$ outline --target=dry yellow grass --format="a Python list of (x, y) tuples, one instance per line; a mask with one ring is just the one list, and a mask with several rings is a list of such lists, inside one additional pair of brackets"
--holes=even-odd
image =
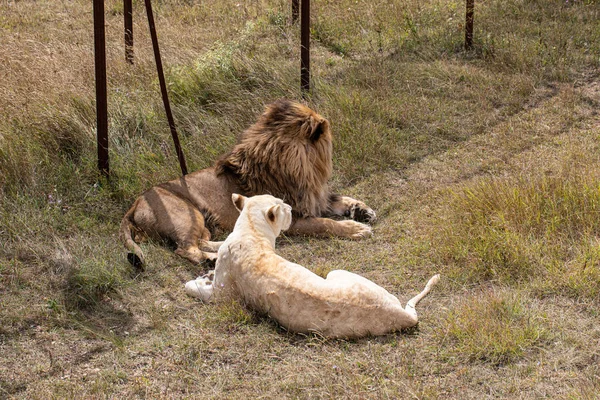
[[(462, 52), (463, 1), (313, 2), (313, 90), (308, 103), (330, 119), (335, 138), (333, 187), (365, 201), (379, 213), (374, 238), (361, 242), (282, 237), (279, 252), (321, 274), (340, 267), (362, 274), (407, 300), (433, 272), (442, 272), (443, 281), (420, 306), (420, 328), (402, 334), (347, 342), (293, 335), (239, 304), (203, 305), (185, 296), (182, 285), (203, 269), (181, 260), (160, 242), (143, 244), (150, 264), (142, 276), (134, 274), (117, 239), (118, 222), (134, 197), (146, 188), (179, 174), (160, 99), (142, 2), (134, 2), (135, 66), (125, 64), (122, 37), (122, 2), (107, 0), (106, 17), (112, 178), (110, 184), (97, 185), (91, 3), (82, 0), (34, 1), (0, 1), (0, 398), (448, 398), (594, 398), (600, 389), (598, 308), (600, 261), (598, 224), (600, 99), (597, 71), (600, 61), (599, 7), (596, 1), (491, 1), (477, 2), (475, 52)], [(211, 2), (168, 0), (154, 3), (158, 32), (177, 123), (190, 170), (206, 166), (231, 145), (268, 102), (280, 97), (299, 99), (298, 27), (289, 25), (289, 1)]]

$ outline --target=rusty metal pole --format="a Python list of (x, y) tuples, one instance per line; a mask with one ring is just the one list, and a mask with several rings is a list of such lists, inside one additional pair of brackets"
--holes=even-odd
[(95, 72), (96, 94), (97, 128), (97, 138), (98, 168), (101, 174), (108, 179), (109, 175), (108, 135), (107, 95), (106, 63), (105, 34), (104, 0), (93, 0), (94, 38)]
[(301, 88), (304, 94), (310, 91), (310, 0), (301, 0)]
[(466, 12), (465, 35), (465, 49), (470, 51), (473, 47), (473, 35), (474, 13), (474, 0), (466, 0)]
[(298, 20), (300, 8), (299, 1), (301, 0), (292, 0), (292, 24), (296, 22)]
[(162, 64), (152, 10), (151, 4), (151, 0), (145, 0), (147, 14), (155, 58), (156, 65), (161, 91), (164, 106), (173, 140), (183, 175), (187, 175), (187, 168), (183, 152), (180, 145), (169, 101), (168, 95)]
[(132, 65), (134, 61), (133, 46), (133, 21), (132, 0), (124, 0), (124, 32), (125, 54), (125, 58), (128, 63)]

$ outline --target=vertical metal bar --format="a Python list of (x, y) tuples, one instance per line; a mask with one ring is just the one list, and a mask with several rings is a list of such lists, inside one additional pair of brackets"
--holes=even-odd
[(180, 145), (168, 97), (168, 94), (165, 80), (157, 37), (152, 10), (151, 1), (149, 0), (145, 0), (146, 9), (152, 41), (160, 87), (164, 106), (173, 140), (183, 175), (187, 175), (187, 168), (183, 153)]
[(132, 4), (132, 0), (124, 0), (124, 32), (125, 54), (125, 58), (128, 63), (133, 64), (134, 57), (133, 50), (133, 25)]
[(304, 93), (308, 92), (310, 89), (310, 0), (301, 0), (301, 73), (301, 88)]
[(300, 8), (299, 0), (292, 0), (292, 23), (294, 23), (298, 20)]
[(101, 174), (107, 178), (109, 177), (108, 135), (107, 95), (106, 68), (105, 33), (104, 0), (93, 0), (94, 38), (95, 70), (97, 125), (97, 140), (98, 162), (98, 168)]
[(466, 12), (465, 35), (465, 49), (470, 51), (473, 47), (473, 35), (474, 13), (474, 0), (466, 0)]

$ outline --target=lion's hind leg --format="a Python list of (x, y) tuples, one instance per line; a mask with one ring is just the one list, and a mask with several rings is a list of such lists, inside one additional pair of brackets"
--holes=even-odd
[[(143, 232), (147, 233), (154, 237), (165, 239), (176, 244), (175, 253), (196, 264), (200, 263), (206, 259), (216, 259), (216, 252), (218, 248), (218, 242), (209, 242), (210, 234), (205, 225), (205, 219), (202, 213), (190, 202), (165, 188), (159, 186), (151, 189), (146, 192), (139, 198), (123, 220), (121, 231), (127, 248), (133, 248), (139, 256), (141, 252), (131, 237), (132, 226)], [(199, 247), (199, 243), (208, 243), (208, 251), (204, 252)]]
[(385, 297), (392, 302), (399, 302), (399, 300), (393, 295), (388, 292), (383, 288), (372, 281), (362, 276), (346, 270), (333, 270), (328, 273), (325, 281), (334, 283), (338, 287), (343, 287), (350, 291), (355, 291), (357, 287), (363, 287), (373, 292), (376, 292)]
[(400, 304), (399, 299), (375, 283), (361, 276), (345, 270), (333, 270), (327, 275), (326, 281), (334, 283), (338, 287), (344, 288), (355, 293), (359, 287), (363, 287), (372, 293), (377, 293), (381, 300), (385, 301), (389, 305), (394, 305), (394, 325), (397, 330), (414, 326), (418, 324), (418, 317), (415, 307), (423, 298), (427, 296), (433, 286), (439, 282), (440, 275), (438, 274), (429, 279), (424, 290), (410, 300), (403, 309)]
[(166, 232), (166, 236), (173, 240), (177, 246), (175, 253), (180, 256), (187, 259), (193, 263), (199, 264), (205, 260), (215, 260), (217, 256), (216, 252), (219, 246), (219, 242), (210, 242), (210, 233), (205, 225), (205, 219), (202, 213), (195, 207), (184, 199), (170, 197), (170, 205), (168, 219), (166, 217), (161, 227)]

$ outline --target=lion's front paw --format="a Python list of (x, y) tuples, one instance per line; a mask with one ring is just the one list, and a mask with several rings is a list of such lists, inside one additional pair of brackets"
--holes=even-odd
[(376, 213), (362, 202), (359, 201), (351, 207), (350, 212), (350, 217), (354, 220), (359, 222), (370, 223), (374, 222), (376, 218)]
[(371, 227), (362, 223), (351, 220), (347, 220), (339, 222), (342, 227), (343, 231), (341, 235), (345, 237), (357, 240), (365, 238), (372, 236), (372, 231)]

